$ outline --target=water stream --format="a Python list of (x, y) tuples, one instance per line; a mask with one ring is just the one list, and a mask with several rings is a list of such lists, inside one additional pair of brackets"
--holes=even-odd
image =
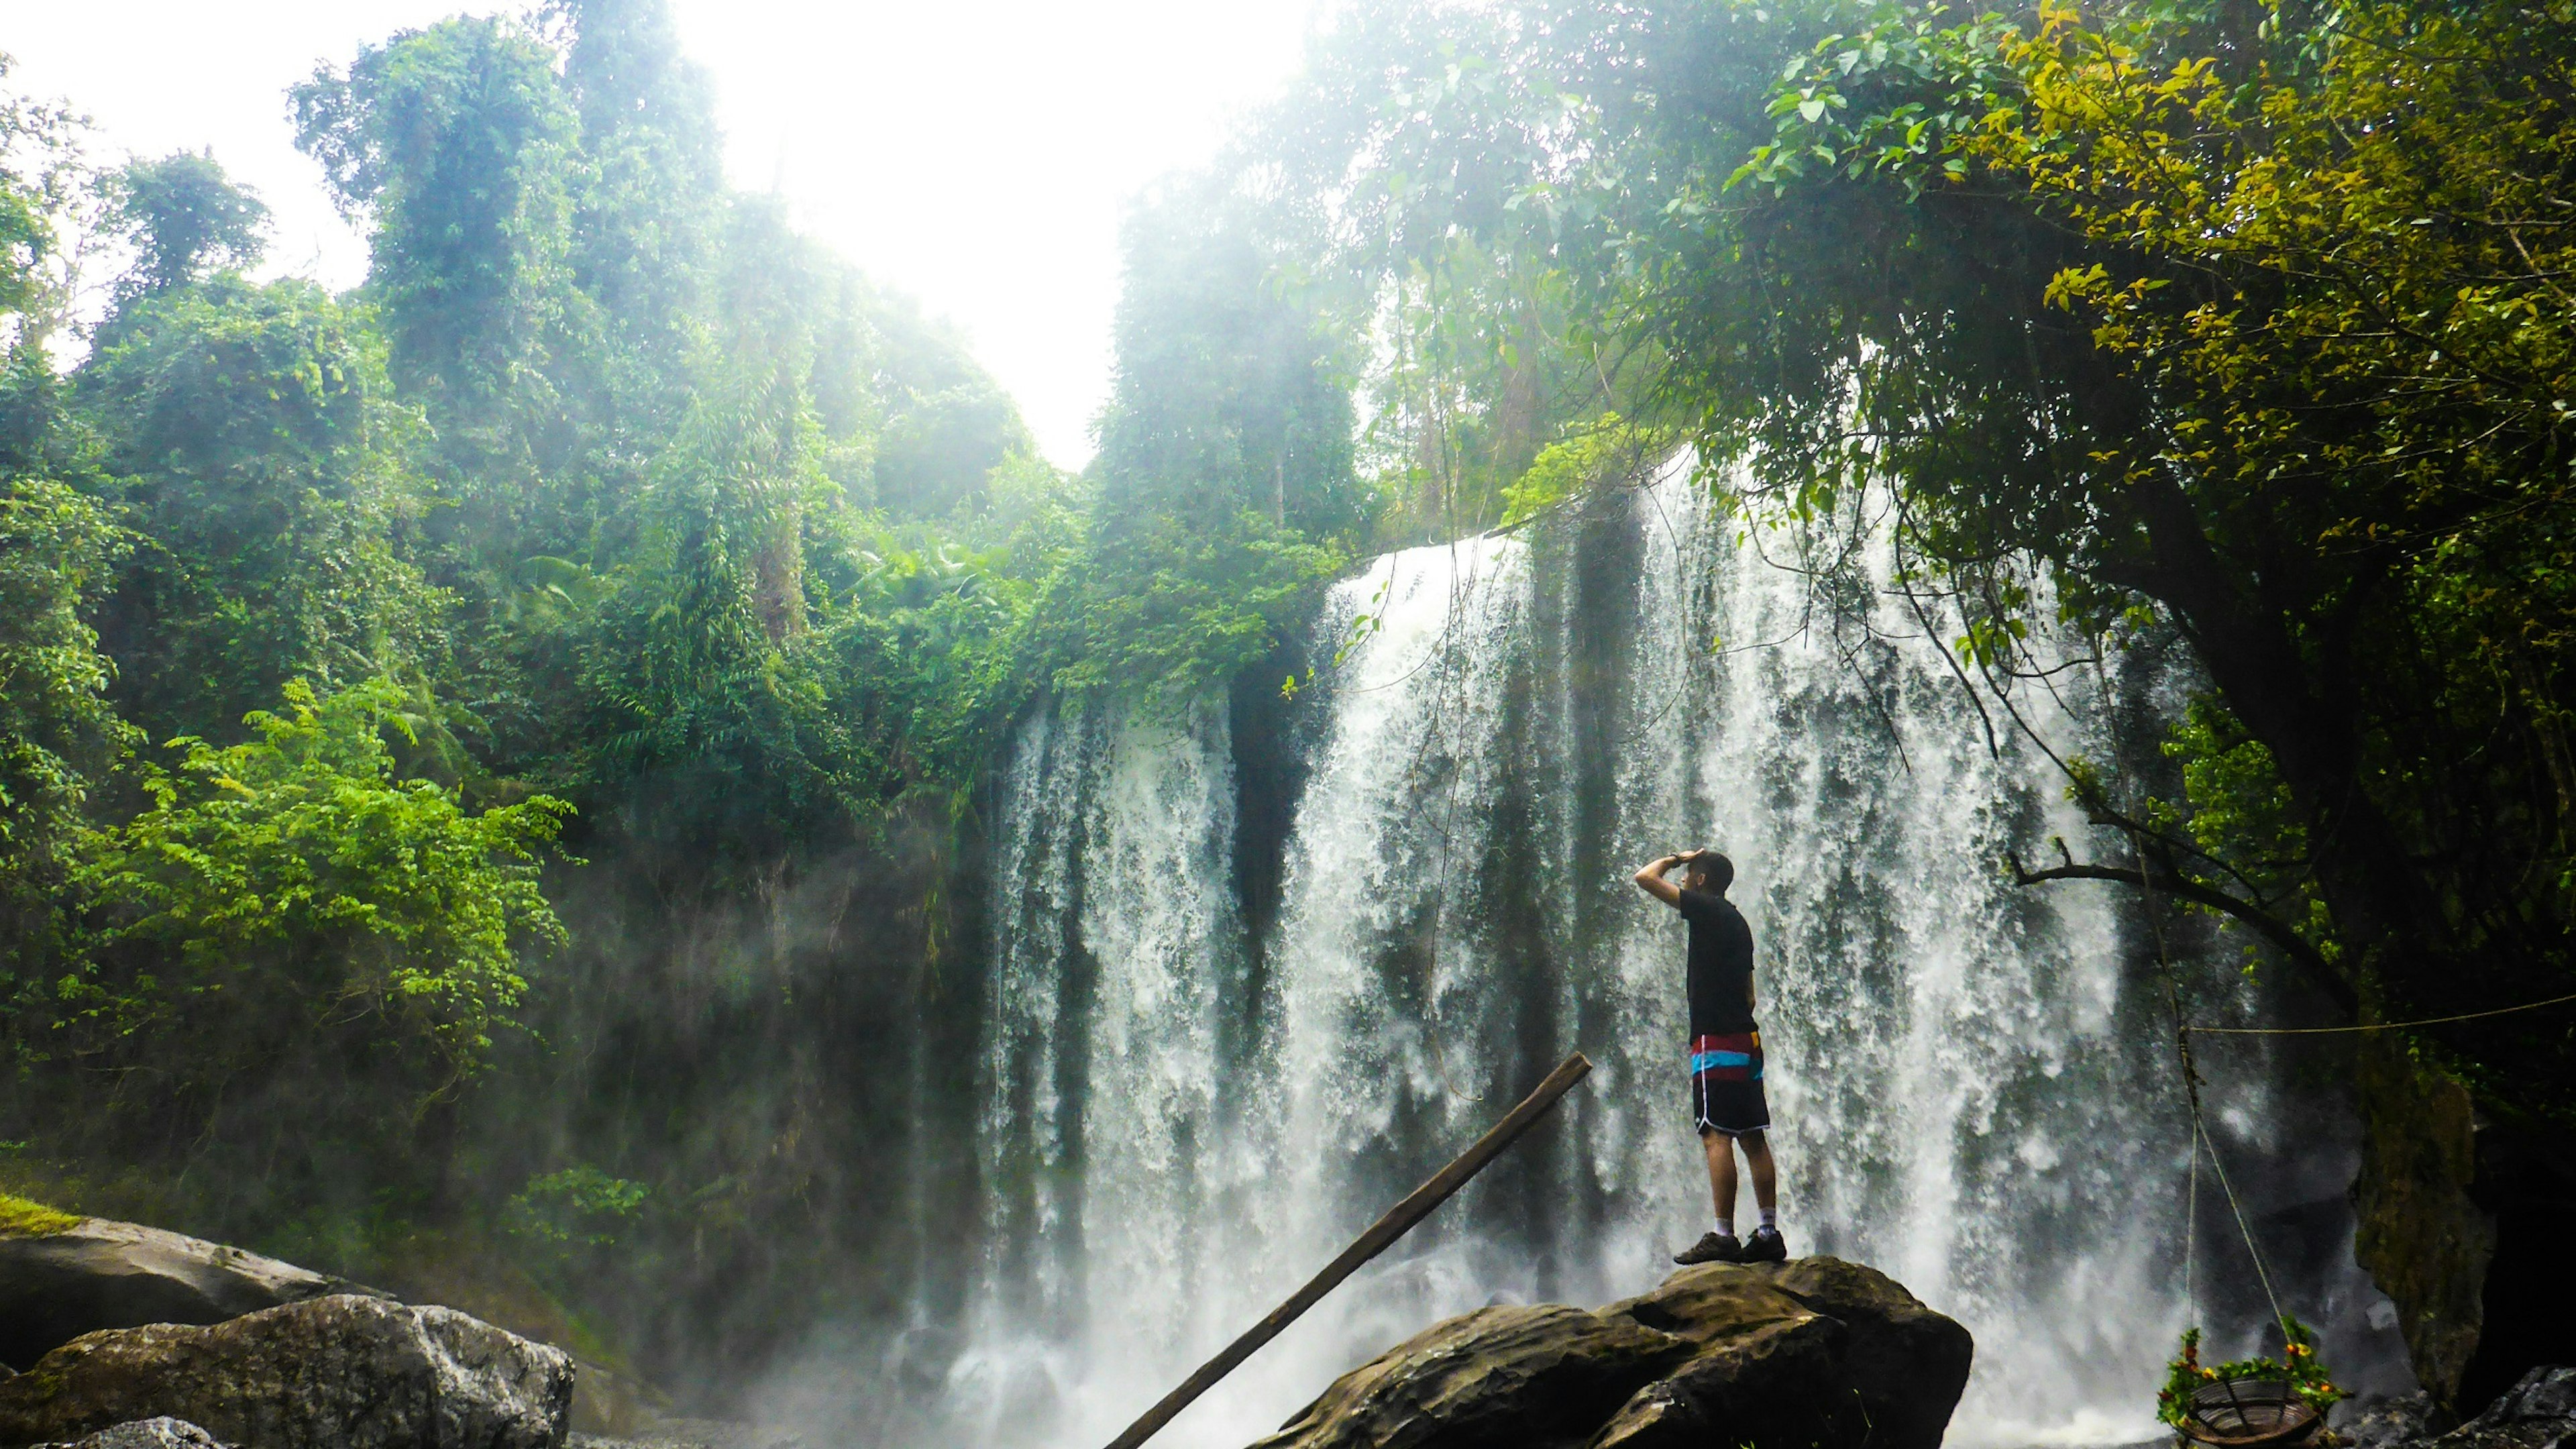
[[(2120, 851), (2063, 801), (2063, 775), (2035, 745), (2108, 758), (2175, 708), (2182, 683), (2162, 661), (2114, 657), (2022, 697), (2027, 732), (1976, 706), (1914, 611), (1885, 589), (1829, 620), (1764, 539), (1715, 510), (1682, 461), (1582, 516), (1522, 534), (1391, 554), (1337, 587), (1313, 643), (1318, 675), (1265, 736), (1298, 781), (1283, 840), (1245, 831), (1236, 725), (1218, 702), (1175, 721), (1062, 707), (1028, 721), (1008, 765), (997, 844), (978, 1143), (982, 1220), (944, 1226), (975, 1260), (962, 1342), (940, 1394), (955, 1443), (1096, 1444), (1284, 1294), (1575, 1047), (1598, 1069), (1546, 1128), (1166, 1431), (1170, 1445), (1239, 1446), (1269, 1430), (1338, 1373), (1441, 1316), (1495, 1300), (1600, 1302), (1653, 1285), (1710, 1216), (1684, 1103), (1680, 922), (1628, 884), (1638, 861), (1698, 843), (1728, 851), (1754, 932), (1789, 1243), (1878, 1265), (1976, 1333), (1978, 1369), (1951, 1432), (1956, 1444), (2116, 1444), (2151, 1438), (2152, 1387), (2190, 1308), (2185, 1261), (2186, 1130), (2158, 980), (2132, 903), (2109, 885), (2013, 886), (2000, 860)], [(2298, 1303), (2385, 1377), (2392, 1346), (2348, 1251), (2349, 1126), (2256, 1043), (2210, 1064), (2221, 1138)], [(2261, 1013), (2275, 987), (2236, 972), (2238, 946), (2198, 934), (2189, 966), (2202, 1012)], [(2220, 1236), (2201, 1222), (2200, 1316), (2243, 1338), (2258, 1314), (2224, 1286)], [(1247, 904), (1238, 852), (1275, 849), (1276, 901)]]

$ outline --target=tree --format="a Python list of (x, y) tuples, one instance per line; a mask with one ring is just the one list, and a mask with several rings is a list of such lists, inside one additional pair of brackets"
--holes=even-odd
[[(2561, 773), (2563, 410), (2571, 334), (2553, 291), (2560, 242), (2529, 227), (2563, 192), (2557, 161), (2576, 129), (2555, 79), (2567, 60), (2524, 9), (2434, 15), (2386, 5), (2343, 15), (2333, 31), (2250, 58), (2226, 33), (2153, 22), (2090, 32), (2056, 11), (2034, 32), (1927, 8), (1822, 41), (1771, 98), (1776, 134), (1721, 178), (1714, 160), (1696, 173), (1703, 219), (1687, 253), (1712, 263), (1699, 292), (1664, 297), (1663, 319), (1710, 419), (1740, 418), (1763, 438), (1776, 486), (1830, 497), (1877, 473), (1900, 481), (1914, 547), (1965, 585), (1972, 635), (2038, 596), (2006, 586), (2016, 566), (2046, 569), (2075, 618), (2098, 629), (2141, 600), (2188, 638), (2229, 718), (2208, 740), (2259, 744), (2305, 832), (2295, 863), (2212, 854), (2191, 837), (2147, 832), (2165, 870), (2256, 899), (2316, 940), (2299, 958), (2329, 997), (2396, 1013), (2524, 999), (2558, 979), (2570, 920)], [(1719, 282), (1780, 299), (1760, 331), (1742, 324)], [(2568, 1076), (2515, 1071), (2518, 1093)]]
[(147, 541), (125, 568), (102, 625), (121, 672), (116, 695), (126, 714), (160, 737), (192, 732), (228, 737), (244, 715), (300, 676), (327, 692), (385, 673), (424, 682), (440, 659), (449, 603), (404, 555), (396, 535), (418, 527), (425, 489), (409, 469), (423, 432), (416, 413), (393, 400), (382, 342), (357, 315), (308, 282), (282, 281), (256, 287), (230, 276), (160, 291), (138, 289), (104, 348), (79, 373), (78, 390), (97, 425), (131, 525)]
[(382, 1134), (477, 1075), (527, 987), (526, 968), (565, 939), (536, 877), (568, 806), (544, 796), (472, 812), (450, 788), (398, 776), (386, 733), (412, 734), (411, 690), (379, 679), (322, 697), (300, 680), (284, 689), (285, 712), (253, 715), (254, 739), (225, 748), (183, 738), (178, 773), (150, 781), (151, 807), (99, 836), (70, 886), (85, 908), (80, 964), (12, 1017), (20, 1053), (73, 1066), (107, 1083), (105, 1114), (137, 1147), (200, 1139), (272, 1157), (282, 1146), (298, 1180), (327, 1167), (316, 1158), (345, 1153), (369, 1161), (376, 1182), (419, 1182), (401, 1132)]
[(1012, 399), (988, 378), (979, 378), (911, 399), (907, 407), (891, 416), (876, 440), (871, 482), (875, 501), (898, 519), (938, 517), (980, 505), (988, 476), (1008, 460), (1033, 454), (1035, 447)]
[(1223, 194), (1223, 178), (1207, 178), (1145, 201), (1128, 219), (1111, 400), (1100, 422), (1099, 472), (1108, 513), (1164, 509), (1190, 522), (1222, 526), (1246, 511), (1320, 538), (1348, 533), (1365, 521), (1369, 500), (1352, 472), (1353, 419), (1347, 369), (1326, 320), (1289, 292), (1240, 207)]
[[(99, 502), (72, 484), (94, 481), (94, 449), (70, 417), (47, 345), (69, 287), (63, 239), (83, 186), (73, 121), (64, 111), (0, 91), (0, 991), (10, 995), (59, 964), (61, 891), (78, 862), (80, 834), (93, 791), (133, 739), (105, 698), (113, 667), (99, 651), (89, 617), (131, 540)], [(0, 55), (0, 82), (10, 64)]]
[(53, 963), (58, 896), (79, 860), (79, 839), (93, 786), (131, 743), (133, 732), (116, 717), (105, 697), (112, 670), (82, 614), (102, 591), (128, 540), (96, 502), (68, 486), (39, 477), (0, 477), (0, 930), (10, 944), (0, 950), (0, 981), (20, 970), (40, 974)]
[(1374, 500), (1353, 472), (1351, 397), (1335, 339), (1308, 305), (1283, 291), (1271, 263), (1217, 176), (1147, 202), (1129, 219), (1111, 398), (1099, 424), (1098, 498), (1085, 548), (1051, 578), (1038, 625), (1049, 683), (1062, 690), (1138, 692), (1165, 704), (1186, 703), (1269, 655), (1299, 627), (1370, 522)]
[(178, 152), (157, 161), (134, 161), (106, 179), (105, 226), (133, 246), (136, 259), (117, 287), (120, 309), (135, 300), (203, 280), (219, 272), (248, 270), (264, 253), (267, 209), (249, 189), (233, 184), (210, 154)]
[(561, 35), (563, 85), (579, 117), (581, 164), (574, 186), (569, 257), (572, 284), (594, 309), (597, 334), (559, 360), (561, 380), (592, 441), (586, 466), (613, 488), (641, 486), (642, 471), (684, 414), (715, 319), (709, 294), (724, 241), (726, 198), (719, 138), (707, 78), (682, 56), (663, 0), (556, 0), (545, 9)]
[(578, 138), (576, 113), (554, 69), (556, 54), (540, 38), (502, 20), (457, 18), (365, 48), (344, 72), (326, 65), (292, 91), (300, 146), (318, 160), (344, 211), (372, 222), (369, 289), (382, 309), (389, 341), (389, 367), (397, 385), (422, 400), (448, 454), (471, 487), (519, 477), (529, 459), (555, 454), (557, 414), (544, 371), (566, 324), (573, 168)]
[(1579, 146), (1596, 116), (1553, 48), (1615, 11), (1446, 5), (1379, 0), (1351, 7), (1318, 43), (1307, 71), (1220, 166), (1256, 197), (1255, 227), (1284, 257), (1279, 267), (1361, 344), (1361, 468), (1381, 493), (1380, 540), (1388, 546), (1461, 537), (1503, 523), (1514, 486), (1547, 448), (1589, 434), (1605, 414), (1636, 416), (1649, 407), (1654, 355), (1603, 323), (1581, 278), (1586, 246), (1600, 246), (1601, 216), (1585, 160), (1615, 167), (1615, 156), (1583, 157)]

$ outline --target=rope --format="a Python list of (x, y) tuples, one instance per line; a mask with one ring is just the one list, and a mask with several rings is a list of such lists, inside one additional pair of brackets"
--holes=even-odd
[(2200, 1151), (2198, 1125), (2195, 1121), (2189, 1147), (2189, 1173), (2187, 1195), (2186, 1240), (2186, 1304), (2197, 1309), (2196, 1266), (2198, 1166)]
[[(2195, 1139), (2188, 1213), (2192, 1233), (2196, 1237), (2197, 1162), (2200, 1148), (2204, 1145), (2277, 1322), (2288, 1335), (2288, 1318), (2282, 1309), (2255, 1238), (2225, 1170), (2214, 1141), (2207, 1132), (2198, 1092), (2199, 1080), (2190, 1047), (2191, 1027), (2183, 1016), (2178, 977), (2171, 964), (2152, 881), (2136, 832), (2130, 829), (2129, 836), (2158, 965), (2164, 975), (2175, 1032), (2175, 1040)], [(2187, 1293), (2193, 1264), (2187, 1255)]]
[(2195, 1092), (2194, 1110), (2196, 1131), (2208, 1148), (2211, 1161), (2255, 1267), (2276, 1321), (2282, 1325), (2286, 1336), (2288, 1328), (2288, 1319), (2281, 1307), (2268, 1272), (2237, 1198), (2227, 1176), (2213, 1140), (2208, 1136), (2205, 1125), (2199, 1118)]
[(2205, 1034), (2246, 1035), (2282, 1035), (2337, 1034), (2411, 1028), (2487, 1018), (2543, 1008), (2576, 1001), (2576, 993), (2508, 1007), (2448, 1016), (2400, 1022), (2309, 1028), (2221, 1028), (2186, 1025), (2184, 1031)]

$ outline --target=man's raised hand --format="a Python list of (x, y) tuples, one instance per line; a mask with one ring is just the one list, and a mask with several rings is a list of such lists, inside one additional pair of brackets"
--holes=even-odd
[(1664, 878), (1665, 872), (1687, 862), (1689, 855), (1668, 854), (1640, 868), (1633, 877), (1634, 883), (1643, 891), (1669, 905), (1678, 905), (1680, 889)]

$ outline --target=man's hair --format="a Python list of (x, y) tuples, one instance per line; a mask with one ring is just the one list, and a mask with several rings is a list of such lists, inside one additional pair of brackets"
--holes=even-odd
[(1730, 887), (1735, 875), (1735, 869), (1730, 859), (1722, 853), (1707, 851), (1689, 862), (1686, 871), (1686, 880), (1695, 882), (1705, 880), (1707, 889), (1721, 895)]

